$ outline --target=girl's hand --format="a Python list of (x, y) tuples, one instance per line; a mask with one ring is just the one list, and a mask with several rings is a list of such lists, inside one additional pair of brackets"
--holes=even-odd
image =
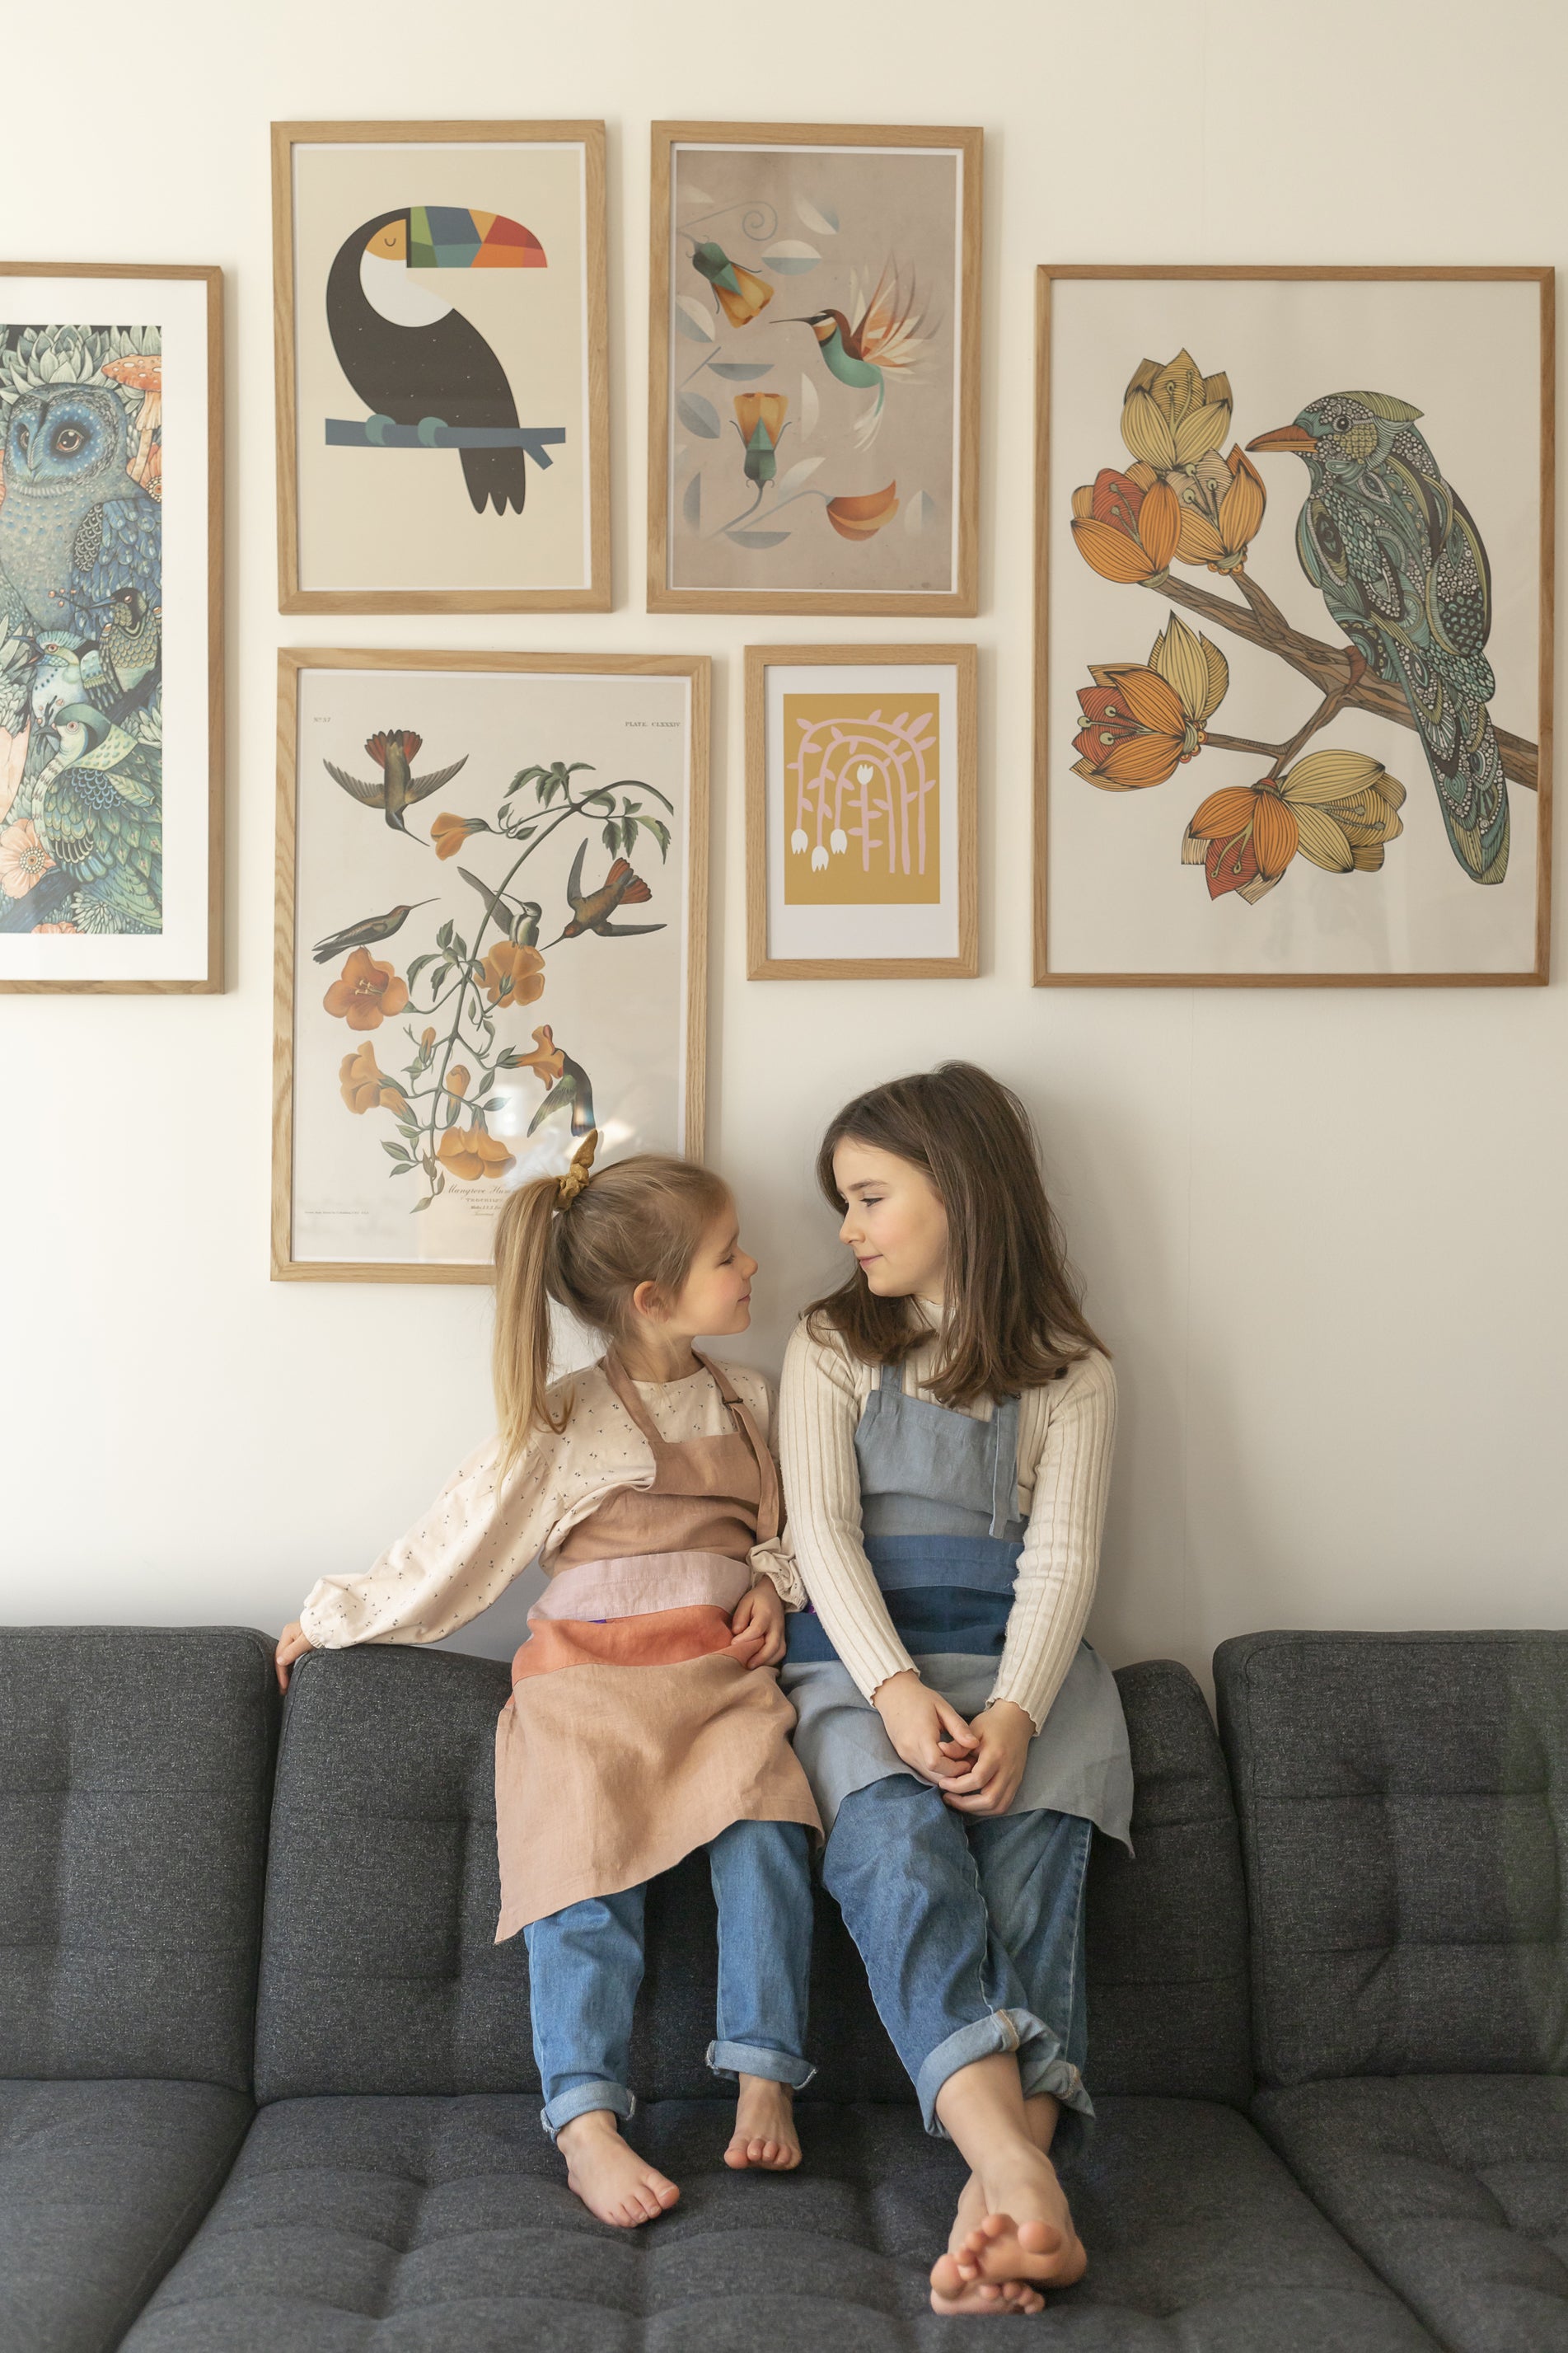
[(945, 1790), (956, 1775), (965, 1774), (979, 1743), (963, 1718), (942, 1696), (923, 1683), (916, 1669), (908, 1669), (885, 1680), (878, 1688), (871, 1703), (882, 1718), (888, 1736), (901, 1760), (924, 1779)]
[(978, 1750), (967, 1772), (944, 1785), (943, 1799), (953, 1809), (973, 1816), (994, 1817), (1005, 1813), (1018, 1793), (1035, 1729), (1027, 1712), (1009, 1701), (994, 1702), (973, 1720), (970, 1730)]
[(309, 1638), (302, 1632), (300, 1622), (296, 1620), (285, 1626), (279, 1638), (275, 1655), (275, 1667), (280, 1690), (287, 1691), (289, 1680), (289, 1670), (296, 1660), (315, 1647)]
[(784, 1657), (785, 1649), (784, 1604), (775, 1586), (764, 1574), (743, 1598), (731, 1619), (731, 1651), (749, 1669), (774, 1665)]

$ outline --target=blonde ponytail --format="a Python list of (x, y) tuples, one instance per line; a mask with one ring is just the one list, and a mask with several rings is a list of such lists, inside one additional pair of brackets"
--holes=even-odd
[(539, 1178), (510, 1194), (498, 1219), (494, 1241), (495, 1327), (491, 1370), (503, 1451), (499, 1472), (503, 1478), (537, 1430), (562, 1431), (573, 1408), (570, 1391), (558, 1401), (558, 1419), (550, 1409), (552, 1299), (567, 1310), (578, 1323), (612, 1339), (623, 1336), (630, 1322), (632, 1295), (645, 1281), (670, 1302), (680, 1293), (702, 1237), (731, 1199), (722, 1179), (700, 1165), (658, 1154), (640, 1154), (590, 1175), (595, 1137), (579, 1149), (565, 1177)]
[(552, 1221), (558, 1205), (558, 1179), (545, 1176), (510, 1193), (498, 1218), (494, 1240), (495, 1323), (492, 1356), (492, 1379), (503, 1446), (501, 1475), (512, 1466), (536, 1427), (559, 1430), (563, 1426), (569, 1400), (558, 1423), (552, 1419), (547, 1399), (551, 1370), (551, 1335), (547, 1271)]

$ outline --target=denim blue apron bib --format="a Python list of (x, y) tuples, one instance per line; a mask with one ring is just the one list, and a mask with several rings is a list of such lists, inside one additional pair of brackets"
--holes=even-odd
[[(861, 1490), (863, 1546), (900, 1637), (927, 1683), (969, 1719), (987, 1705), (1002, 1653), (1026, 1524), (1016, 1515), (1019, 1401), (1016, 1395), (996, 1401), (989, 1423), (904, 1393), (899, 1369), (883, 1366), (854, 1435)], [(1114, 1679), (1096, 1652), (1082, 1641), (1043, 1726), (1030, 1743), (1023, 1780), (1009, 1813), (1050, 1810), (1084, 1818), (1127, 1843), (1133, 1786), (1125, 1722)], [(827, 1831), (842, 1801), (859, 1788), (909, 1769), (892, 1747), (879, 1715), (839, 1661), (814, 1609), (789, 1617), (787, 1654), (779, 1679), (798, 1714), (795, 1745)]]

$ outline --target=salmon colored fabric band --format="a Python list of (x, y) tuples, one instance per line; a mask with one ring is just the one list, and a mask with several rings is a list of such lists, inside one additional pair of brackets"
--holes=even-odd
[(584, 1665), (650, 1666), (674, 1664), (728, 1650), (732, 1638), (728, 1614), (713, 1605), (695, 1605), (605, 1621), (546, 1619), (535, 1621), (531, 1637), (514, 1655), (512, 1683), (567, 1668)]

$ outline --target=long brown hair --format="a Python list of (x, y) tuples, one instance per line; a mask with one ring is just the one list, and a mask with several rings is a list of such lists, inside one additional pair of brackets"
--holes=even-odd
[[(942, 1201), (949, 1222), (942, 1352), (928, 1392), (939, 1404), (957, 1406), (1039, 1385), (1102, 1344), (1082, 1314), (1079, 1286), (1067, 1261), (1061, 1231), (1043, 1188), (1031, 1123), (1018, 1096), (977, 1065), (955, 1061), (885, 1083), (847, 1103), (829, 1124), (817, 1155), (816, 1175), (822, 1192), (842, 1218), (847, 1208), (834, 1175), (834, 1151), (847, 1138), (895, 1155), (922, 1170)], [(815, 1333), (836, 1329), (862, 1362), (896, 1365), (927, 1335), (906, 1298), (875, 1295), (858, 1267), (846, 1282), (806, 1310)]]
[(721, 1177), (700, 1165), (658, 1154), (638, 1154), (598, 1171), (562, 1206), (563, 1180), (551, 1176), (519, 1187), (508, 1197), (498, 1218), (494, 1243), (495, 1327), (491, 1371), (503, 1446), (500, 1469), (504, 1475), (536, 1430), (562, 1430), (572, 1410), (572, 1393), (558, 1400), (559, 1419), (550, 1406), (552, 1299), (591, 1330), (613, 1339), (624, 1337), (630, 1323), (632, 1295), (641, 1282), (651, 1282), (661, 1298), (672, 1303), (686, 1282), (698, 1244), (731, 1197)]

